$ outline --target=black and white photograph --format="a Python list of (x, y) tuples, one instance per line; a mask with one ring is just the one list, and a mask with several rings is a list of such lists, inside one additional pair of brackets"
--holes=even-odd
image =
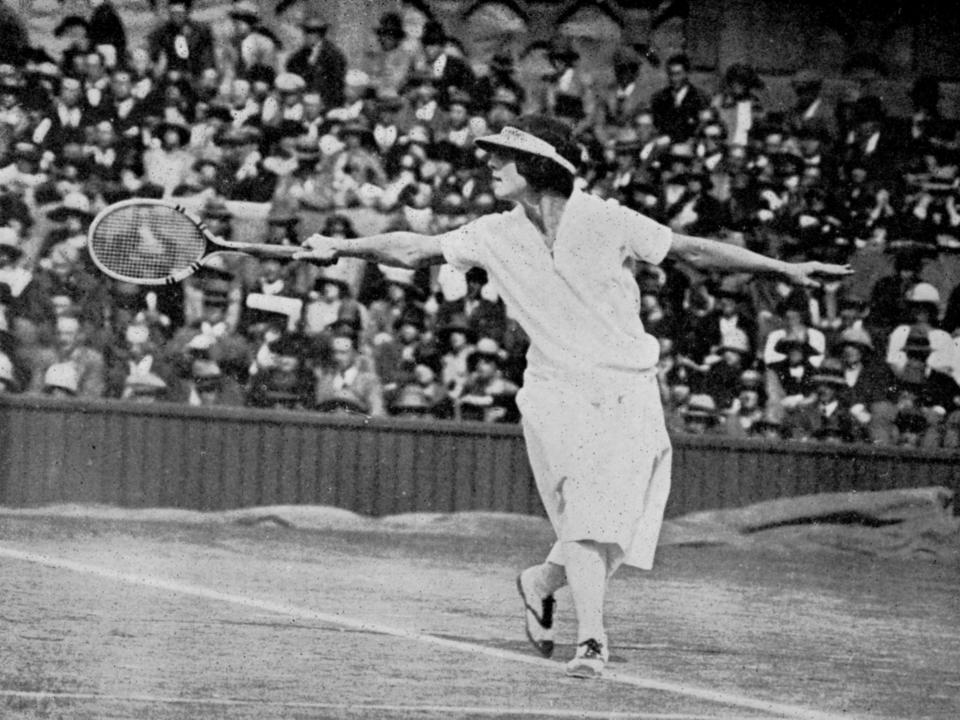
[(0, 719), (9, 720), (954, 720), (960, 716), (960, 79), (960, 16), (948, 2), (783, 0), (0, 0)]

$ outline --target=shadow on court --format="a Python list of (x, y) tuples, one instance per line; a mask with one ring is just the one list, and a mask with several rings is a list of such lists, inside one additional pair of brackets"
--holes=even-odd
[[(0, 515), (0, 716), (7, 718), (459, 718), (754, 718), (799, 717), (956, 718), (960, 700), (959, 567), (837, 553), (793, 553), (727, 548), (663, 547), (653, 573), (625, 572), (612, 583), (608, 606), (614, 679), (591, 683), (563, 677), (561, 664), (538, 660), (523, 639), (513, 581), (517, 569), (538, 559), (549, 548), (550, 530), (539, 520), (484, 523), (466, 515), (459, 531), (307, 530), (270, 524), (214, 525), (24, 516)], [(573, 621), (568, 593), (560, 593), (558, 661), (572, 653)]]

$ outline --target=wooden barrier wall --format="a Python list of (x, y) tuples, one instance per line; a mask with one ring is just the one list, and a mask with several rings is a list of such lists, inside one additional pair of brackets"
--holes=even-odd
[[(25, 507), (64, 502), (99, 503), (131, 507), (176, 507), (207, 510), (278, 504), (315, 504), (336, 506), (367, 515), (482, 510), (542, 514), (518, 427), (399, 419), (376, 420), (278, 411), (74, 401), (0, 395), (0, 506)], [(960, 492), (960, 454), (871, 447), (733, 440), (724, 438), (675, 437), (674, 487), (667, 510), (668, 517), (705, 509), (740, 506), (762, 500), (821, 492), (888, 489), (942, 485)]]

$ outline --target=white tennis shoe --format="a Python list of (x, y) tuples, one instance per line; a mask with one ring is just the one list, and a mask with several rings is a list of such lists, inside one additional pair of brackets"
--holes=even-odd
[(524, 584), (524, 573), (520, 573), (517, 577), (516, 584), (524, 605), (526, 634), (529, 641), (543, 657), (550, 657), (554, 649), (553, 616), (556, 601), (552, 595), (541, 598)]
[(566, 675), (574, 677), (588, 679), (599, 677), (609, 659), (609, 651), (606, 644), (592, 638), (578, 644), (576, 654), (572, 660), (566, 664)]

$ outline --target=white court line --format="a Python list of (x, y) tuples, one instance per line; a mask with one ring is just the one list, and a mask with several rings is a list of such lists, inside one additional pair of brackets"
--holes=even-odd
[[(558, 675), (563, 664), (548, 659), (473, 643), (458, 641), (371, 622), (343, 615), (320, 612), (310, 609), (242, 595), (227, 593), (204, 587), (142, 574), (128, 573), (57, 557), (0, 546), (0, 556), (46, 566), (100, 577), (115, 581), (257, 609), (282, 615), (410, 640), (447, 649), (545, 668)], [(833, 714), (790, 704), (778, 703), (718, 690), (605, 670), (601, 680), (629, 686), (675, 694), (719, 704), (754, 710), (798, 720), (855, 720), (856, 716), (848, 714)]]
[(425, 714), (440, 714), (448, 718), (451, 713), (499, 717), (506, 715), (533, 717), (566, 718), (589, 720), (723, 720), (715, 715), (633, 712), (542, 709), (529, 708), (422, 705), (350, 704), (286, 701), (279, 702), (218, 698), (196, 698), (159, 696), (138, 694), (130, 695), (113, 695), (89, 693), (73, 693), (10, 691), (0, 690), (0, 698), (6, 697), (27, 700), (68, 700), (125, 703), (140, 703), (207, 706), (218, 707), (279, 707), (287, 709), (316, 710), (330, 710), (354, 712), (403, 712)]

